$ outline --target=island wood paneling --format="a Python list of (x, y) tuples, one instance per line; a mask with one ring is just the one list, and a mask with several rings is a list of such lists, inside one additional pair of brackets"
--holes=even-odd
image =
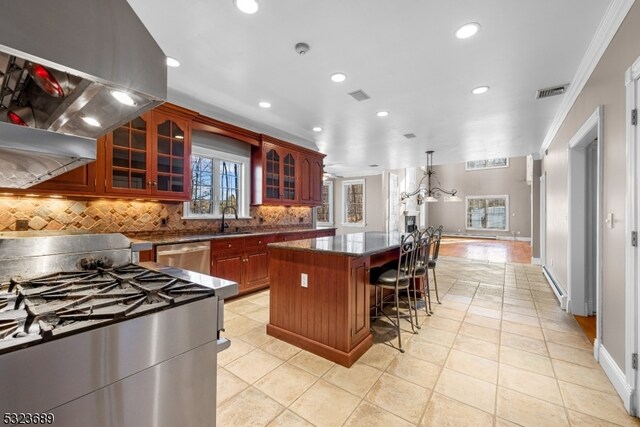
[[(372, 344), (372, 337), (369, 330), (369, 261), (368, 257), (356, 258), (329, 253), (291, 250), (277, 247), (269, 248), (270, 270), (270, 321), (267, 327), (268, 334), (310, 351), (344, 366), (351, 366)], [(308, 287), (301, 287), (301, 273), (308, 274)]]

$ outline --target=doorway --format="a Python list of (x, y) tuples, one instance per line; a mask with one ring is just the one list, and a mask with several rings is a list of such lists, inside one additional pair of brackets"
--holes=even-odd
[(602, 151), (603, 146), (602, 129), (602, 118), (603, 108), (599, 107), (573, 137), (569, 143), (569, 210), (568, 214), (569, 232), (568, 257), (569, 261), (567, 311), (575, 315), (594, 345), (598, 345), (597, 340), (600, 334), (598, 314), (601, 303), (600, 291), (601, 285), (601, 261), (602, 195)]
[(640, 306), (640, 274), (639, 270), (640, 254), (638, 247), (638, 234), (640, 226), (640, 150), (638, 146), (640, 142), (640, 131), (638, 123), (638, 111), (640, 107), (640, 57), (629, 69), (625, 76), (627, 107), (628, 112), (626, 140), (627, 146), (627, 186), (626, 221), (625, 225), (626, 239), (625, 244), (626, 286), (625, 327), (626, 333), (625, 341), (626, 353), (624, 382), (621, 388), (628, 392), (621, 396), (626, 408), (630, 414), (638, 416), (640, 405), (640, 393), (638, 393), (638, 370), (634, 368), (634, 354), (637, 359), (640, 336), (640, 317), (638, 313)]

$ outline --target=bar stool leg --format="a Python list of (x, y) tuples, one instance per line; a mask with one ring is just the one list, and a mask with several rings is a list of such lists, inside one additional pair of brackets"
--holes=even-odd
[(395, 293), (395, 300), (396, 316), (397, 322), (396, 324), (398, 337), (399, 349), (400, 352), (403, 353), (405, 352), (402, 346), (401, 332), (400, 325), (400, 320), (399, 299), (399, 291), (397, 287), (396, 286)]
[(422, 279), (414, 277), (412, 280), (413, 280), (413, 284), (414, 306), (415, 319), (416, 327), (421, 330), (418, 320), (417, 298), (417, 289), (416, 291), (417, 286), (417, 282), (419, 279), (422, 283)]
[(436, 299), (438, 304), (441, 304), (438, 293), (437, 279), (436, 272), (435, 268), (433, 269), (434, 285), (436, 295)]
[(427, 313), (429, 316), (433, 313), (431, 305), (431, 301), (430, 286), (428, 268), (425, 276), (426, 280), (426, 284), (425, 291), (428, 302), (428, 305), (426, 301), (425, 302), (425, 309)]

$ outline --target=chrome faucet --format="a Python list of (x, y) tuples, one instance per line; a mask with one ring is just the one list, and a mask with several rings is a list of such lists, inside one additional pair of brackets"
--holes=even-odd
[(221, 228), (220, 232), (223, 233), (225, 232), (225, 228), (230, 227), (225, 222), (225, 214), (228, 209), (232, 209), (236, 220), (238, 219), (238, 216), (236, 208), (232, 206), (225, 206), (222, 211), (222, 217)]

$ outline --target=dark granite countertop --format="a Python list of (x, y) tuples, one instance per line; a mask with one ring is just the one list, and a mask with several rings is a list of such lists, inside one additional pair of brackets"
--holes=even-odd
[(267, 245), (271, 248), (283, 248), (292, 250), (328, 253), (357, 257), (371, 255), (399, 247), (401, 235), (396, 232), (389, 233), (383, 232), (361, 232), (348, 234), (333, 236), (274, 243)]
[(335, 227), (318, 227), (314, 228), (299, 228), (283, 229), (259, 230), (225, 233), (180, 234), (154, 233), (147, 235), (138, 235), (128, 236), (132, 242), (149, 242), (154, 245), (160, 245), (186, 243), (204, 241), (215, 239), (238, 238), (273, 234), (294, 233), (311, 231), (330, 230), (335, 229)]

